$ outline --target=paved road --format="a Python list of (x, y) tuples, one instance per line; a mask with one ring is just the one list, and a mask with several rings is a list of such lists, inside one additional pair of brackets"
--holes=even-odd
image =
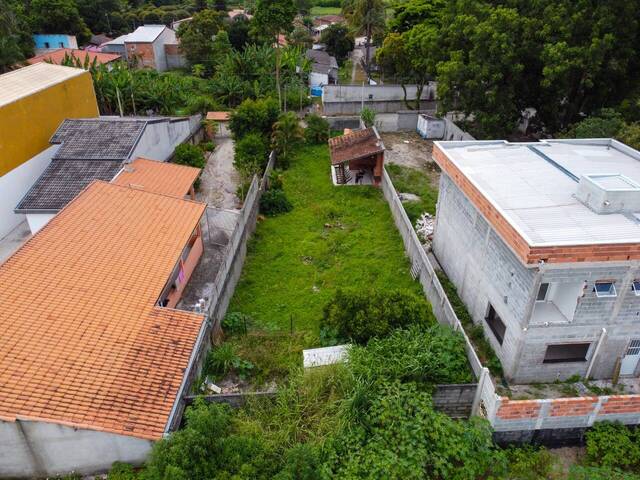
[(232, 139), (228, 137), (216, 138), (216, 149), (211, 153), (206, 166), (202, 174), (200, 188), (196, 196), (197, 200), (205, 202), (210, 206), (218, 208), (231, 209), (237, 209), (239, 201), (235, 193), (239, 182), (239, 177), (233, 166), (234, 150), (234, 143)]

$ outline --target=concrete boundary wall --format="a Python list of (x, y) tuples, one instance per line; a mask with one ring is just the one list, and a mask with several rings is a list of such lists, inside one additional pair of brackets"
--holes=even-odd
[(585, 431), (597, 421), (617, 421), (629, 425), (640, 425), (640, 395), (621, 395), (525, 400), (513, 400), (498, 395), (487, 368), (482, 366), (436, 275), (434, 270), (406, 214), (395, 189), (385, 169), (381, 183), (384, 195), (389, 205), (396, 225), (403, 239), (406, 253), (412, 263), (412, 272), (421, 283), (426, 297), (431, 303), (434, 315), (440, 323), (449, 325), (464, 334), (468, 359), (478, 381), (478, 390), (474, 400), (472, 412), (488, 419), (495, 431), (494, 436), (498, 443), (524, 443), (535, 442), (553, 446), (579, 443)]
[(167, 431), (172, 431), (179, 427), (189, 394), (194, 381), (201, 373), (206, 354), (213, 344), (215, 338), (221, 331), (221, 322), (226, 313), (228, 306), (240, 277), (246, 256), (248, 239), (255, 230), (259, 208), (259, 202), (262, 194), (268, 187), (268, 178), (275, 165), (275, 154), (272, 150), (262, 178), (254, 175), (237, 222), (226, 247), (226, 253), (213, 282), (211, 295), (204, 309), (206, 316), (206, 328), (200, 344), (196, 346), (196, 352), (194, 359), (189, 368), (176, 412), (167, 427)]

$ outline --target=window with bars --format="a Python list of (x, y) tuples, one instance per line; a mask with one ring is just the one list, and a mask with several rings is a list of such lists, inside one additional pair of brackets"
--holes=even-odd
[(632, 340), (630, 343), (626, 353), (626, 355), (633, 356), (635, 356), (640, 355), (640, 340)]
[(506, 331), (506, 327), (504, 323), (491, 304), (489, 304), (489, 309), (487, 315), (485, 319), (495, 337), (500, 345), (503, 345), (504, 338)]

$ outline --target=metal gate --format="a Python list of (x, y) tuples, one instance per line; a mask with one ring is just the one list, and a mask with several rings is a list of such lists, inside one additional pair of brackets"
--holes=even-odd
[(620, 375), (628, 376), (633, 375), (636, 369), (637, 364), (640, 359), (640, 339), (633, 339), (630, 343), (627, 349), (626, 353), (621, 362)]

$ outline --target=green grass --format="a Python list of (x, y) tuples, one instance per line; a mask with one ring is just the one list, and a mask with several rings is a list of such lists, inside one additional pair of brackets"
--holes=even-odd
[(422, 213), (427, 212), (435, 216), (438, 192), (427, 173), (416, 169), (389, 163), (384, 165), (397, 191), (403, 193), (412, 193), (419, 196), (421, 200), (414, 202), (404, 202), (403, 205), (409, 218), (413, 225)]
[(336, 289), (341, 287), (370, 288), (396, 288), (405, 289), (421, 294), (418, 284), (411, 279), (401, 239), (395, 227), (387, 204), (380, 189), (368, 186), (336, 187), (331, 183), (327, 145), (303, 147), (284, 175), (284, 190), (295, 208), (287, 214), (262, 220), (249, 244), (248, 255), (242, 275), (229, 308), (230, 312), (239, 311), (252, 316), (252, 326), (257, 330), (289, 332), (292, 324), (294, 332), (305, 331), (317, 335), (324, 305), (331, 299)]
[(310, 12), (312, 16), (333, 15), (341, 15), (342, 11), (340, 7), (329, 7), (313, 6)]

